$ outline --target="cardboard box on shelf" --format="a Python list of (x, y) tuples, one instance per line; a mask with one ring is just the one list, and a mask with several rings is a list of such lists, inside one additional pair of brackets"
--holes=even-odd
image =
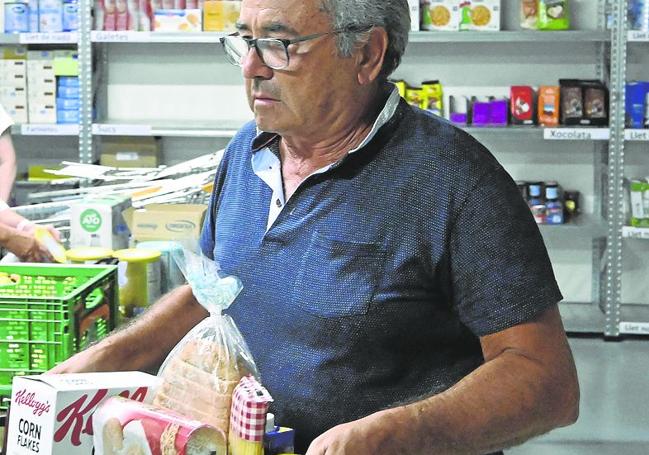
[(478, 31), (499, 31), (501, 27), (501, 0), (471, 0), (470, 6), (463, 7), (469, 9), (462, 12), (463, 18), (468, 14), (467, 18), (470, 22), (468, 29)]
[(71, 206), (70, 211), (70, 247), (95, 246), (109, 248), (114, 250), (128, 247), (129, 231), (121, 212), (131, 206), (130, 197), (116, 196), (97, 196), (87, 198), (82, 201)]
[(200, 235), (204, 218), (207, 208), (206, 204), (151, 204), (141, 209), (129, 209), (125, 211), (124, 216), (132, 234), (133, 239), (137, 242), (159, 240), (170, 240), (197, 239)]
[(0, 71), (0, 87), (5, 87), (20, 88), (25, 89), (27, 86), (27, 80), (24, 74), (17, 74), (10, 72), (6, 72)]
[(27, 98), (30, 104), (32, 103), (37, 104), (49, 104), (54, 105), (56, 102), (56, 94), (55, 90), (51, 90), (34, 87), (29, 87)]
[(55, 76), (64, 76), (66, 77), (79, 75), (78, 52), (73, 50), (55, 50), (54, 52), (53, 65)]
[(199, 9), (161, 9), (154, 12), (154, 31), (187, 32), (200, 32), (202, 29), (202, 11)]
[(460, 22), (460, 0), (427, 0), (422, 2), (421, 9), (422, 21), (421, 19), (422, 30), (458, 31)]
[(203, 4), (203, 31), (236, 31), (235, 25), (239, 16), (241, 1), (236, 1), (206, 0)]
[(97, 407), (108, 398), (119, 395), (138, 401), (150, 402), (160, 382), (158, 377), (140, 372), (117, 372), (113, 373), (94, 373), (17, 377), (13, 380), (10, 418), (8, 424), (6, 453), (13, 455), (32, 455), (36, 453), (51, 455), (87, 455), (93, 452), (92, 416)]
[(25, 107), (27, 104), (27, 90), (23, 87), (14, 87), (0, 86), (0, 102), (4, 107), (5, 109), (9, 109), (15, 106), (21, 106)]
[(24, 59), (2, 59), (0, 62), (0, 73), (5, 75), (9, 74), (26, 76), (26, 63)]
[(27, 45), (4, 45), (0, 47), (0, 59), (27, 59)]
[(57, 123), (56, 107), (54, 103), (44, 103), (34, 102), (30, 101), (28, 105), (29, 119), (29, 123), (42, 124), (52, 124)]
[(14, 105), (10, 104), (5, 104), (3, 101), (3, 106), (5, 110), (14, 122), (16, 124), (24, 124), (28, 123), (28, 113), (26, 104), (21, 104), (23, 105), (18, 104)]
[(113, 167), (125, 167), (129, 168), (138, 167), (157, 167), (160, 157), (160, 150), (159, 143), (155, 138), (149, 137), (112, 137), (102, 139), (100, 151), (100, 164)]

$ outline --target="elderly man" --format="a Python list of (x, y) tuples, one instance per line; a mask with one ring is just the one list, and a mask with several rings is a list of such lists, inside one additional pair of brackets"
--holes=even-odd
[[(385, 80), (398, 64), (406, 46), (409, 26), (406, 0), (367, 1), (335, 0), (243, 0), (237, 33), (222, 40), (228, 59), (241, 67), (255, 122), (244, 126), (228, 147), (218, 172), (201, 242), (204, 253), (217, 260), (226, 272), (241, 277), (245, 288), (229, 310), (249, 345), (264, 382), (276, 400), (272, 407), (279, 423), (296, 428), (298, 451), (316, 454), (379, 454), (490, 453), (576, 420), (579, 396), (575, 368), (556, 305), (561, 298), (540, 234), (513, 181), (487, 150), (465, 133), (406, 104)], [(165, 297), (136, 323), (59, 366), (54, 372), (144, 368), (154, 366), (193, 325), (206, 316), (186, 285)]]

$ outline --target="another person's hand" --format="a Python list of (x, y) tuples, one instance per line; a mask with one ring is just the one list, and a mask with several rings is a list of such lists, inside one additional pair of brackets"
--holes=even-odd
[(349, 455), (391, 453), (383, 443), (390, 437), (390, 430), (387, 423), (380, 417), (381, 413), (377, 413), (355, 421), (338, 425), (327, 431), (315, 439), (308, 448), (306, 455)]
[(17, 256), (21, 261), (28, 262), (52, 262), (53, 258), (47, 249), (35, 239), (33, 234), (17, 231), (15, 231), (10, 237), (6, 245), (6, 248)]

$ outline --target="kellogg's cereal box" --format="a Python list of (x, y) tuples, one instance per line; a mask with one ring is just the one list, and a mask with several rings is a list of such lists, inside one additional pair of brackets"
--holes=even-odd
[(6, 451), (6, 455), (90, 455), (93, 451), (93, 434), (92, 417), (95, 410), (99, 405), (110, 397), (117, 395), (139, 401), (150, 401), (160, 380), (155, 376), (139, 372), (116, 372), (114, 373), (95, 373), (29, 376), (15, 377), (13, 383)]

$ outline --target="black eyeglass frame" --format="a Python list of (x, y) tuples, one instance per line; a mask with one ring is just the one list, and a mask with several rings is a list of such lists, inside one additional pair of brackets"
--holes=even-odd
[[(289, 45), (307, 41), (331, 34), (348, 33), (362, 33), (370, 30), (373, 26), (368, 25), (364, 26), (350, 26), (330, 31), (298, 37), (292, 39), (270, 38), (248, 38), (240, 36), (240, 32), (236, 32), (221, 38), (219, 40), (224, 50), (227, 59), (236, 66), (242, 66), (242, 62), (236, 62), (230, 55), (226, 47), (226, 40), (229, 38), (240, 38), (248, 45), (248, 53), (251, 48), (255, 48), (256, 53), (262, 62), (267, 66), (273, 69), (283, 69), (289, 66), (290, 60), (288, 49)], [(267, 64), (263, 56), (263, 52), (258, 45), (259, 41), (264, 42), (277, 42), (283, 45), (286, 61), (285, 65), (278, 67)]]

